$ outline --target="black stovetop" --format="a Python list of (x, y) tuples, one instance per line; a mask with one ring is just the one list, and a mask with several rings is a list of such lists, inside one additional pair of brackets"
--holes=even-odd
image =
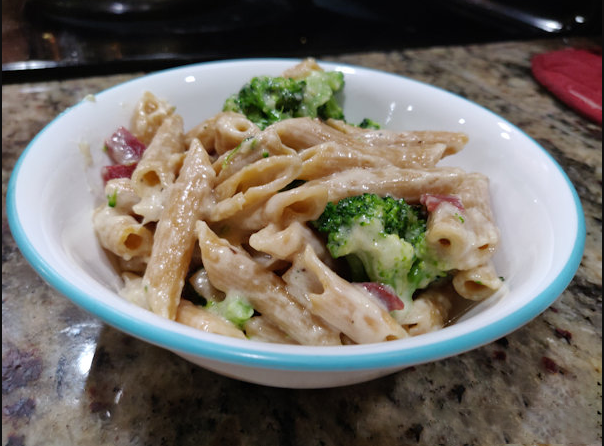
[(229, 1), (207, 0), (3, 0), (3, 83), (35, 79), (157, 69), (199, 61), (248, 57), (304, 57), (364, 51), (384, 51), (414, 47), (462, 44), (568, 35), (601, 35), (601, 1), (581, 0), (555, 3), (536, 0), (423, 0), (419, 2), (376, 0), (235, 0)]

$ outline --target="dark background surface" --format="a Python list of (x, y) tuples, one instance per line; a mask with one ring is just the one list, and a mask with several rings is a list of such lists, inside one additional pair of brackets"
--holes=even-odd
[(297, 57), (331, 55), (363, 51), (384, 51), (408, 48), (567, 36), (601, 36), (602, 22), (601, 0), (548, 1), (532, 0), (424, 0), (419, 2), (375, 0), (230, 0), (120, 0), (2, 0), (2, 39), (3, 83), (115, 73), (138, 70), (147, 71), (195, 62), (246, 57)]

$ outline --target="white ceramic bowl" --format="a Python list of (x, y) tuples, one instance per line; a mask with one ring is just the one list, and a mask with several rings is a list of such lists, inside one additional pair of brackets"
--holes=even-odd
[[(366, 381), (414, 365), (452, 356), (489, 343), (524, 325), (554, 302), (572, 279), (581, 260), (585, 237), (584, 216), (575, 190), (560, 166), (533, 140), (506, 120), (463, 98), (434, 87), (399, 76), (359, 67), (320, 63), (326, 69), (344, 71), (346, 84), (343, 100), (346, 118), (355, 123), (368, 116), (392, 129), (437, 129), (467, 132), (471, 140), (462, 153), (446, 159), (446, 163), (490, 176), (493, 207), (503, 240), (494, 261), (507, 286), (508, 294), (496, 296), (479, 304), (455, 324), (439, 331), (408, 339), (369, 345), (330, 347), (287, 346), (240, 340), (205, 333), (157, 316), (120, 298), (116, 293), (119, 280), (96, 241), (89, 216), (102, 193), (100, 174), (102, 140), (120, 125), (128, 123), (133, 106), (146, 89), (170, 101), (184, 118), (186, 129), (219, 111), (226, 97), (255, 75), (277, 75), (298, 61), (266, 59), (205, 63), (162, 71), (116, 86), (85, 100), (61, 114), (33, 139), (19, 160), (10, 179), (7, 200), (10, 228), (24, 256), (47, 282), (72, 301), (118, 329), (169, 350), (205, 368), (246, 381), (279, 387), (312, 388), (335, 386)], [(94, 169), (87, 169), (81, 143), (89, 144), (93, 155)]]

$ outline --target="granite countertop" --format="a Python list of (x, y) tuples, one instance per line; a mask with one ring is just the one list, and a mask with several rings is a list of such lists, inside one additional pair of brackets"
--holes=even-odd
[(2, 166), (3, 170), (2, 261), (2, 445), (378, 445), (411, 444), (473, 445), (554, 443), (559, 444), (602, 444), (601, 336), (601, 216), (601, 127), (574, 113), (535, 82), (530, 73), (530, 59), (534, 54), (567, 47), (595, 47), (595, 39), (563, 39), (341, 55), (322, 59), (350, 63), (394, 72), (445, 88), (478, 103), (511, 121), (533, 137), (561, 164), (578, 191), (584, 207), (587, 227), (587, 240), (583, 261), (571, 285), (549, 309), (521, 329), (491, 344), (456, 357), (414, 367), (383, 378), (352, 386), (319, 390), (293, 390), (264, 387), (226, 378), (188, 363), (176, 355), (119, 332), (80, 309), (44, 283), (23, 259), (8, 229), (4, 199), (11, 170), (27, 143), (56, 115), (86, 96), (143, 73), (2, 86)]

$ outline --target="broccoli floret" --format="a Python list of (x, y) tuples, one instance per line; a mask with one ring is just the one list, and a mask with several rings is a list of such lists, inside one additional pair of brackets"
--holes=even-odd
[(304, 97), (305, 84), (296, 80), (279, 77), (260, 76), (253, 79), (242, 87), (240, 91), (227, 99), (223, 107), (223, 111), (234, 111), (245, 115), (262, 129), (275, 122), (289, 118), (294, 117)]
[(262, 129), (273, 123), (287, 118), (300, 117), (344, 119), (344, 114), (334, 95), (344, 87), (343, 73), (337, 72), (314, 71), (304, 79), (297, 80), (290, 78), (262, 76), (255, 77), (248, 83), (243, 86), (240, 91), (227, 99), (223, 107), (223, 111), (233, 111), (243, 114)]
[(425, 241), (426, 217), (422, 207), (410, 205), (402, 200), (367, 193), (343, 199), (336, 203), (329, 203), (320, 217), (312, 223), (318, 231), (327, 234), (327, 247), (334, 258), (344, 257), (350, 266), (352, 280), (357, 282), (368, 281), (377, 282), (390, 286), (405, 304), (405, 313), (412, 305), (413, 293), (418, 289), (424, 288), (438, 278), (446, 275), (446, 267), (440, 263), (428, 249)]
[(344, 119), (344, 114), (334, 95), (337, 92), (343, 89), (344, 83), (343, 73), (334, 71), (330, 72), (320, 71), (312, 71), (310, 75), (304, 79), (305, 86), (303, 99), (297, 116), (318, 117), (322, 119)]
[(250, 303), (243, 297), (237, 294), (227, 294), (224, 300), (218, 302), (212, 301), (207, 301), (205, 308), (210, 311), (223, 317), (231, 322), (241, 329), (244, 323), (253, 316), (254, 310)]
[(368, 129), (372, 129), (379, 130), (381, 127), (381, 125), (375, 121), (369, 118), (365, 118), (357, 125), (361, 128)]

